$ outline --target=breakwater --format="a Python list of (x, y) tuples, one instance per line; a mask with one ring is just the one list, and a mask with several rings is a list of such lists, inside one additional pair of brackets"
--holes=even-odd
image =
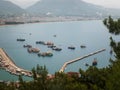
[(107, 49), (102, 49), (91, 53), (78, 58), (65, 62), (59, 71), (60, 72), (64, 72), (65, 69), (67, 65), (71, 64), (78, 61), (88, 57), (99, 53), (105, 51)]
[(28, 76), (32, 76), (32, 72), (27, 70), (25, 70), (21, 68), (19, 68), (7, 54), (1, 47), (0, 50), (0, 66), (4, 69), (12, 74), (17, 75), (23, 75)]

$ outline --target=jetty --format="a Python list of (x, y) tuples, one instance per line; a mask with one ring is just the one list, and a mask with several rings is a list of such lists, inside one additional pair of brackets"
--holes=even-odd
[(64, 71), (67, 66), (68, 65), (78, 61), (91, 56), (97, 54), (106, 50), (107, 49), (102, 49), (91, 53), (87, 55), (85, 55), (81, 57), (75, 59), (65, 62), (59, 71), (60, 72), (64, 72)]
[(20, 68), (17, 66), (16, 65), (13, 61), (1, 47), (0, 50), (0, 66), (4, 69), (10, 73), (15, 75), (19, 75), (32, 76), (32, 72), (28, 71), (29, 70), (25, 70), (21, 68)]

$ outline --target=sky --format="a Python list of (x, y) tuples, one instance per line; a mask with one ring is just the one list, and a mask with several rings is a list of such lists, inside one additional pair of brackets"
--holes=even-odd
[[(98, 5), (99, 5), (110, 8), (119, 8), (120, 10), (120, 0), (82, 0), (84, 1)], [(38, 1), (41, 1), (39, 0), (9, 0), (7, 1), (11, 1), (16, 4), (23, 8), (24, 8), (28, 7), (32, 5)]]
[(24, 8), (26, 8), (34, 4), (38, 1), (41, 1), (39, 0), (8, 0), (6, 1), (11, 1), (15, 4), (16, 4), (21, 7)]
[(110, 8), (119, 8), (120, 10), (120, 0), (82, 0), (84, 1), (95, 4), (99, 5)]

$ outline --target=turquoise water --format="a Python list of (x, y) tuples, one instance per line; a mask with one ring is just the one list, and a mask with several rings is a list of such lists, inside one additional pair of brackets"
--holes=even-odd
[[(1, 26), (0, 27), (0, 47), (5, 49), (5, 50), (8, 54), (18, 66), (25, 69), (30, 70), (38, 64), (42, 66), (45, 64), (50, 74), (51, 73), (52, 74), (60, 69), (63, 64), (67, 61), (90, 53), (103, 48), (106, 48), (106, 51), (90, 57), (74, 63), (70, 65), (66, 68), (65, 72), (72, 71), (78, 71), (80, 67), (81, 68), (85, 70), (88, 68), (85, 66), (85, 62), (91, 65), (94, 58), (97, 58), (98, 62), (98, 67), (100, 68), (108, 66), (109, 62), (109, 58), (111, 57), (109, 53), (110, 49), (109, 44), (109, 37), (112, 35), (108, 33), (107, 28), (103, 25), (102, 21), (95, 20), (93, 21), (84, 21), (64, 22), (59, 22), (43, 23), (25, 24), (21, 25)], [(50, 41), (54, 42), (57, 46), (61, 47), (63, 50), (59, 52), (53, 51), (53, 57), (38, 57), (37, 54), (29, 54), (25, 48), (23, 48), (24, 43), (25, 44), (29, 44), (40, 49), (41, 52), (44, 52), (50, 50), (47, 46), (36, 44), (35, 42), (40, 40), (43, 41)], [(16, 76), (11, 75), (3, 70), (1, 70), (0, 73), (0, 80), (17, 80)], [(24, 38), (27, 40), (24, 42), (17, 42), (16, 39), (18, 38)], [(71, 50), (67, 49), (67, 47), (72, 45), (76, 47), (76, 49), (75, 50)], [(83, 49), (80, 48), (80, 45), (84, 45), (83, 44), (87, 46), (87, 48)], [(53, 35), (57, 35), (54, 38)], [(118, 39), (118, 36), (114, 38)], [(30, 78), (26, 78), (27, 80)]]

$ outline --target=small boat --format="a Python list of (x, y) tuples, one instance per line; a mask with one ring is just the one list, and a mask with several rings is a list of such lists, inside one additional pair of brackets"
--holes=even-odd
[(86, 48), (86, 46), (84, 45), (79, 46), (82, 48)]
[(52, 50), (59, 51), (63, 50), (62, 49), (57, 47), (53, 48), (52, 49)]
[(95, 58), (94, 61), (92, 63), (93, 66), (97, 66), (97, 60)]
[(68, 49), (70, 49), (74, 50), (76, 48), (73, 46), (69, 46)]
[(38, 53), (39, 58), (40, 56), (45, 57), (47, 55), (44, 53)]
[(46, 45), (52, 45), (53, 47), (54, 43), (52, 42), (47, 42)]
[(110, 50), (110, 54), (112, 55), (113, 54), (113, 50)]
[(31, 53), (39, 53), (41, 51), (37, 48), (28, 48), (28, 52)]
[(85, 66), (89, 66), (89, 64), (87, 63), (85, 63)]
[(38, 56), (46, 57), (45, 56), (49, 57), (53, 56), (53, 53), (51, 52), (45, 52), (41, 53), (38, 53)]
[(53, 35), (53, 37), (56, 37), (58, 35)]
[(32, 48), (32, 46), (30, 45), (23, 45), (24, 48)]
[(48, 45), (48, 48), (55, 48), (57, 46), (53, 45)]
[(25, 39), (17, 39), (17, 41), (25, 41)]
[(41, 44), (45, 45), (45, 42), (43, 41), (36, 41), (36, 44)]

